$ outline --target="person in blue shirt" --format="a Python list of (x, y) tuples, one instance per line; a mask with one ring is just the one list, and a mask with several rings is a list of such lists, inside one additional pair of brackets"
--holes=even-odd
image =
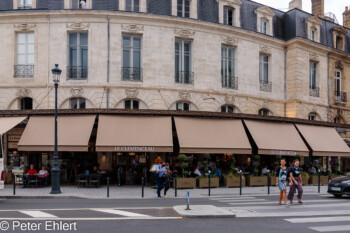
[(217, 177), (221, 177), (222, 174), (221, 173), (220, 169), (216, 167), (218, 166), (214, 165), (213, 168), (211, 175), (212, 173), (212, 175)]
[(280, 164), (276, 171), (276, 186), (278, 186), (280, 190), (279, 201), (279, 205), (282, 205), (282, 198), (284, 199), (284, 203), (287, 208), (288, 206), (286, 194), (286, 183), (288, 175), (288, 169), (286, 166), (286, 161), (285, 159), (281, 159)]
[(158, 165), (155, 171), (155, 180), (157, 187), (157, 192), (158, 198), (161, 198), (161, 194), (160, 193), (163, 188), (164, 188), (164, 184), (166, 171), (167, 171), (165, 166), (165, 162), (164, 161), (159, 165)]

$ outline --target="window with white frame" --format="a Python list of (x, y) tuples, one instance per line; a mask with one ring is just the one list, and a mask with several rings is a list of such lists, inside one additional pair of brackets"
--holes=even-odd
[(336, 70), (335, 73), (335, 97), (336, 101), (340, 101), (345, 100), (341, 97), (345, 95), (343, 94), (342, 93), (342, 89), (341, 85), (342, 85), (341, 75), (342, 77), (341, 72), (340, 70)]
[(259, 59), (259, 82), (267, 84), (269, 81), (269, 56), (264, 54), (260, 54)]
[(236, 25), (234, 23), (234, 8), (230, 7), (224, 7), (224, 15), (223, 13), (224, 20), (224, 24), (227, 25), (232, 26)]
[(317, 114), (313, 112), (308, 115), (308, 120), (313, 120), (314, 122), (317, 118)]
[(123, 57), (122, 78), (123, 80), (136, 81), (142, 81), (141, 55), (141, 36), (135, 35), (123, 35)]
[(177, 16), (182, 17), (189, 18), (190, 16), (190, 6), (191, 0), (177, 0)]
[(30, 32), (26, 33), (17, 33), (17, 59), (15, 67), (14, 77), (33, 77), (34, 73), (35, 48), (34, 33), (35, 32)]
[(222, 106), (221, 107), (221, 112), (226, 113), (233, 113), (235, 108), (233, 107), (235, 106), (229, 105), (224, 105)]
[(86, 107), (86, 100), (83, 98), (73, 98), (71, 99), (70, 100), (70, 109), (85, 109)]
[(124, 101), (124, 105), (125, 109), (139, 109), (139, 102), (138, 100), (130, 99), (131, 100), (126, 100)]
[(260, 33), (267, 34), (267, 28), (268, 24), (266, 19), (262, 18), (260, 21)]
[(185, 102), (177, 102), (176, 105), (176, 110), (181, 111), (189, 111), (190, 109), (190, 104)]
[(139, 12), (140, 10), (140, 3), (139, 1), (141, 0), (126, 0), (126, 11)]
[(269, 110), (265, 108), (263, 108), (259, 110), (258, 113), (259, 115), (264, 116), (268, 116), (269, 114)]
[(311, 28), (310, 36), (310, 40), (315, 41), (316, 41), (317, 30), (315, 28)]
[(18, 9), (32, 9), (33, 5), (32, 7), (32, 0), (17, 0), (18, 2)]
[(317, 62), (311, 61), (310, 60), (309, 82), (309, 88), (312, 89), (316, 89), (317, 87)]
[(237, 81), (235, 75), (235, 48), (230, 46), (222, 45), (221, 52), (221, 69), (222, 83), (222, 87), (228, 88), (232, 88), (237, 89)]
[(69, 48), (68, 61), (67, 74), (69, 79), (87, 79), (88, 75), (88, 33), (83, 32), (80, 32), (76, 33), (69, 33)]
[(79, 9), (86, 9), (87, 7), (87, 5), (86, 0), (79, 0)]
[(192, 42), (188, 40), (179, 39), (175, 39), (175, 82), (180, 83), (189, 84), (193, 84), (192, 60)]

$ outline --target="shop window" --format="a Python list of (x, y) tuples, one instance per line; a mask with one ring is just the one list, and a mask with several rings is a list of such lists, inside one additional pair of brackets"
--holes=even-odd
[(224, 23), (225, 25), (234, 26), (234, 8), (230, 7), (224, 7)]
[(265, 108), (263, 108), (259, 110), (258, 113), (259, 115), (264, 116), (268, 116), (269, 114), (269, 110)]
[(70, 100), (70, 109), (85, 109), (86, 107), (86, 100), (83, 98), (73, 98), (71, 99)]
[(315, 113), (310, 113), (308, 117), (308, 121), (309, 120), (315, 121), (317, 118), (317, 114)]
[(181, 111), (189, 111), (190, 109), (190, 104), (185, 102), (180, 102), (176, 103), (176, 110)]
[(28, 97), (20, 99), (20, 110), (29, 110), (33, 109), (33, 99)]
[(234, 106), (230, 105), (225, 105), (221, 107), (221, 112), (226, 113), (233, 113), (234, 111)]
[(139, 101), (137, 100), (126, 100), (124, 101), (125, 109), (139, 109)]

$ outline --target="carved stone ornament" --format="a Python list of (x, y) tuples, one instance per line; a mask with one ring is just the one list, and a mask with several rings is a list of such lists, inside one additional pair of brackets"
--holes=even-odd
[(195, 31), (190, 30), (186, 29), (175, 29), (175, 35), (181, 37), (189, 38), (193, 38), (195, 34)]
[(125, 92), (127, 98), (137, 98), (139, 93), (139, 90), (137, 89), (126, 89)]
[(270, 55), (271, 54), (272, 54), (271, 50), (272, 49), (267, 46), (261, 45), (260, 48), (260, 52), (266, 54)]
[(344, 64), (339, 60), (335, 62), (335, 68), (338, 69), (343, 69), (344, 68)]
[(315, 53), (311, 53), (310, 52), (309, 57), (310, 60), (318, 62), (319, 60), (319, 58), (317, 54)]
[(228, 104), (233, 105), (235, 101), (235, 99), (233, 95), (226, 95), (225, 98), (225, 103)]
[(237, 45), (238, 43), (238, 39), (234, 37), (227, 36), (223, 36), (222, 38), (222, 42), (225, 44), (233, 45)]
[(18, 89), (16, 92), (16, 96), (19, 97), (29, 97), (31, 94), (31, 90), (26, 88), (20, 88), (22, 89)]
[(226, 2), (226, 5), (234, 7), (235, 6), (240, 5), (238, 6), (242, 5), (242, 1), (240, 0), (227, 0), (223, 2)]
[(90, 24), (88, 23), (83, 23), (78, 22), (74, 23), (68, 23), (66, 24), (66, 28), (72, 30), (87, 30), (90, 26)]
[(133, 33), (139, 32), (143, 32), (144, 30), (144, 26), (142, 25), (131, 24), (127, 25), (121, 25), (121, 27), (122, 31), (127, 32), (135, 32)]
[(181, 100), (189, 101), (191, 98), (191, 93), (187, 91), (180, 91), (179, 94), (180, 101)]
[(84, 89), (80, 87), (75, 87), (77, 88), (72, 88), (71, 87), (70, 92), (73, 97), (79, 97), (83, 95), (84, 91)]
[(14, 27), (16, 31), (30, 31), (36, 28), (36, 24), (15, 24)]

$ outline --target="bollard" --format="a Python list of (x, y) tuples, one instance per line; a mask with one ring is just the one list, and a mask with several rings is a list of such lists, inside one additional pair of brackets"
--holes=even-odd
[(120, 173), (120, 168), (118, 168), (118, 172), (117, 177), (118, 175), (117, 179), (118, 177), (118, 186), (121, 186), (121, 182)]
[(190, 210), (190, 205), (189, 207), (190, 203), (190, 194), (188, 190), (187, 193), (186, 198), (186, 202), (187, 208), (184, 210)]
[(210, 171), (209, 172), (208, 179), (209, 177), (208, 182), (208, 195), (211, 196), (211, 184)]
[(107, 178), (107, 198), (109, 198), (109, 182), (110, 178), (108, 176)]
[(142, 180), (142, 199), (144, 196), (144, 178), (143, 176), (141, 182)]
[(147, 170), (145, 167), (144, 171), (145, 175), (144, 174), (145, 180), (145, 186), (148, 186), (148, 177)]
[(318, 170), (318, 193), (320, 193), (320, 170)]
[(177, 197), (177, 176), (175, 176), (175, 197)]
[(240, 175), (240, 195), (242, 195), (242, 171), (241, 169), (239, 173)]
[(17, 176), (13, 175), (13, 195), (16, 195), (16, 177)]
[(267, 178), (268, 190), (268, 194), (270, 194), (270, 188), (271, 182), (270, 173), (268, 170)]

